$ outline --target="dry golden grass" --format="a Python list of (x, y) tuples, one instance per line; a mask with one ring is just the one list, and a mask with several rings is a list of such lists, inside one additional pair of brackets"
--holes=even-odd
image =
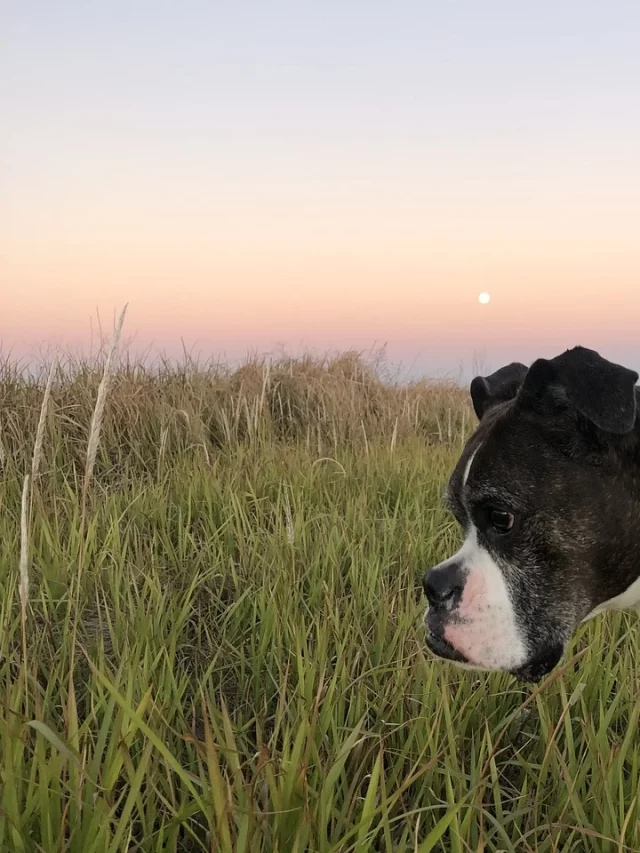
[[(378, 362), (369, 363), (353, 352), (330, 359), (288, 358), (272, 361), (255, 359), (237, 369), (214, 363), (205, 366), (129, 363), (125, 357), (115, 370), (109, 391), (110, 431), (109, 447), (100, 451), (94, 440), (87, 453), (87, 441), (98, 399), (106, 403), (106, 394), (99, 396), (104, 374), (102, 365), (70, 360), (61, 361), (55, 384), (43, 393), (51, 395), (53, 428), (59, 432), (61, 459), (57, 460), (68, 471), (71, 462), (75, 474), (97, 463), (102, 475), (112, 476), (130, 451), (145, 451), (134, 463), (141, 474), (155, 473), (164, 455), (186, 447), (199, 448), (206, 460), (221, 449), (267, 442), (302, 444), (328, 456), (345, 444), (366, 450), (368, 443), (395, 443), (416, 435), (428, 444), (453, 441), (470, 431), (473, 417), (466, 390), (453, 382), (423, 380), (404, 385), (384, 380)], [(23, 375), (8, 360), (0, 364), (1, 441), (4, 464), (21, 470), (35, 443), (40, 464), (44, 412), (42, 384)]]

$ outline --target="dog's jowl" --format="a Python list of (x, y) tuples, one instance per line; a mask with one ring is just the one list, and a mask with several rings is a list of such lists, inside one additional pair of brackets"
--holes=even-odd
[(462, 549), (425, 574), (422, 583), (429, 605), (425, 618), (428, 645), (435, 654), (474, 669), (509, 671), (523, 680), (538, 680), (557, 665), (578, 623), (606, 609), (640, 606), (640, 420), (637, 416), (638, 373), (610, 362), (593, 351), (578, 346), (553, 359), (537, 359), (529, 368), (515, 362), (486, 377), (476, 377), (471, 384), (471, 397), (479, 422), (452, 474), (446, 493), (447, 503), (465, 533)]

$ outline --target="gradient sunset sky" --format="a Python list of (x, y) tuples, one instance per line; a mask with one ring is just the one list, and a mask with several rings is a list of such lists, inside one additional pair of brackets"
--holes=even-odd
[[(235, 359), (248, 351), (365, 349), (386, 343), (390, 359), (424, 373), (470, 371), (474, 354), (492, 369), (511, 359), (528, 361), (581, 343), (638, 369), (640, 364), (640, 6), (639, 2), (524, 2), (485, 0), (422, 2), (161, 2), (105, 0), (96, 3), (11, 1), (0, 4), (0, 341), (21, 356), (49, 344), (86, 347), (98, 310), (106, 329), (128, 301), (126, 333), (135, 348), (179, 354), (182, 342), (204, 356), (223, 354)], [(477, 303), (480, 291), (492, 293), (489, 306)]]

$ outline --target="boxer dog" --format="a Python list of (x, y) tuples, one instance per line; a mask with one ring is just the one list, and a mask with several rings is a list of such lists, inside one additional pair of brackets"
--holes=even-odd
[(592, 350), (576, 347), (550, 360), (538, 359), (530, 367), (512, 362), (487, 377), (475, 377), (469, 389), (479, 423), (453, 471), (446, 490), (446, 503), (465, 533), (461, 550), (424, 574), (423, 587), (429, 605), (425, 617), (427, 646), (437, 655), (472, 669), (507, 671), (523, 681), (538, 681), (558, 664), (575, 629), (583, 621), (608, 609), (640, 608), (640, 425), (637, 412), (638, 372), (610, 362)]

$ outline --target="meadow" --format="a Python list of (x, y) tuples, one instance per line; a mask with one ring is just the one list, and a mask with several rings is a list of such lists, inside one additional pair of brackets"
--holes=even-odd
[(378, 366), (350, 353), (330, 359), (248, 360), (244, 366), (132, 363), (121, 357), (114, 366), (97, 435), (95, 414), (105, 355), (84, 361), (68, 358), (36, 380), (6, 358), (0, 372), (0, 851), (57, 853), (212, 851), (219, 853), (361, 853), (637, 851), (640, 847), (640, 677), (636, 616), (621, 614), (597, 619), (582, 628), (557, 671), (533, 688), (504, 675), (464, 672), (432, 658), (423, 644), (421, 574), (457, 546), (460, 533), (441, 505), (442, 487), (475, 423), (466, 388), (447, 382), (394, 383)]

